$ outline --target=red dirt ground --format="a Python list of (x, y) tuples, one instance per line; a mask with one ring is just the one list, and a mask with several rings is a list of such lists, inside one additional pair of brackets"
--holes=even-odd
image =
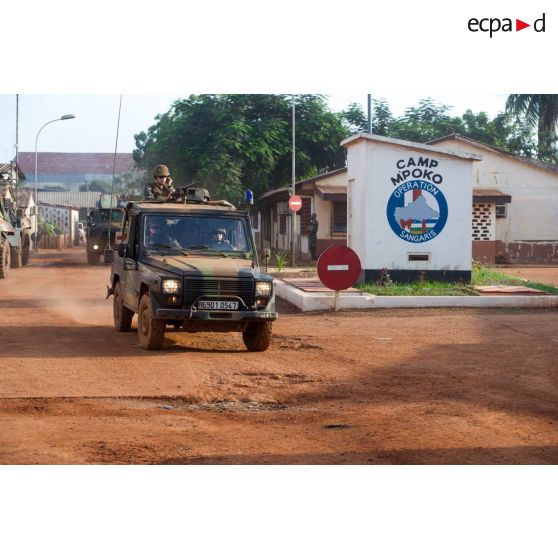
[(163, 350), (151, 352), (139, 348), (135, 332), (117, 334), (112, 325), (112, 299), (105, 300), (109, 266), (87, 267), (83, 247), (60, 252), (42, 250), (27, 268), (11, 270), (9, 278), (0, 281), (0, 464), (110, 463), (147, 464), (233, 463), (238, 464), (419, 464), (558, 463), (558, 314), (557, 310), (472, 310), (450, 309), (356, 311), (302, 315), (281, 302), (272, 346), (266, 353), (247, 353), (238, 334), (175, 334), (169, 330)]

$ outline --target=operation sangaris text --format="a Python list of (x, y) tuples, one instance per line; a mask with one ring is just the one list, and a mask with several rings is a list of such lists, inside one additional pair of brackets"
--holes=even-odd
[(388, 200), (386, 211), (389, 224), (393, 232), (402, 240), (413, 243), (423, 243), (431, 240), (440, 234), (446, 224), (448, 213), (447, 201), (439, 186), (443, 181), (443, 176), (438, 170), (438, 161), (429, 157), (410, 157), (396, 161), (397, 175), (391, 178), (392, 183), (395, 187)]

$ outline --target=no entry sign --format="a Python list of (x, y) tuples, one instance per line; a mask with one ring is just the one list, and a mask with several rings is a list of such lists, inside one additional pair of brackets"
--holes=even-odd
[(338, 291), (346, 289), (350, 287), (356, 282), (360, 275), (361, 271), (361, 264), (357, 254), (349, 248), (344, 246), (333, 246), (324, 251), (319, 257), (317, 265), (317, 270), (320, 281), (327, 287), (333, 290)]
[(302, 201), (301, 197), (296, 195), (292, 195), (289, 199), (289, 209), (293, 212), (297, 212), (301, 209), (302, 205)]

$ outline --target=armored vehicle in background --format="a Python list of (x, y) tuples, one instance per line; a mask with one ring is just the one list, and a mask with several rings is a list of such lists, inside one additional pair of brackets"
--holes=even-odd
[(101, 256), (109, 245), (114, 248), (115, 244), (116, 232), (120, 230), (122, 218), (122, 210), (119, 206), (119, 201), (117, 196), (101, 194), (98, 206), (90, 212), (87, 219), (86, 242), (87, 262), (91, 265), (96, 265), (100, 263)]
[(277, 317), (272, 276), (260, 272), (251, 227), (247, 212), (237, 210), (226, 201), (210, 201), (206, 190), (191, 188), (186, 190), (182, 199), (176, 202), (145, 201), (128, 203), (124, 211), (122, 239), (113, 258), (108, 296), (114, 295), (113, 308), (115, 328), (121, 332), (130, 331), (133, 316), (137, 313), (139, 344), (146, 349), (157, 349), (161, 347), (167, 325), (179, 332), (241, 332), (245, 346), (251, 351), (264, 351), (270, 346), (272, 331), (272, 323)]
[(31, 221), (23, 214), (23, 210), (15, 210), (12, 206), (11, 200), (4, 201), (0, 195), (0, 278), (7, 277), (10, 267), (15, 268), (19, 268), (28, 263), (30, 251), (31, 227)]

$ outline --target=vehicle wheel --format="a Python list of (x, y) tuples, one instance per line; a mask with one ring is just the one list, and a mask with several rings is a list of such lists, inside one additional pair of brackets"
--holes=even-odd
[(246, 347), (249, 351), (259, 352), (267, 350), (271, 344), (272, 334), (272, 322), (250, 322), (243, 334), (243, 340)]
[(29, 235), (25, 235), (24, 244), (23, 242), (22, 261), (23, 265), (27, 265), (29, 261), (30, 253), (30, 237)]
[(101, 255), (100, 253), (90, 252), (88, 250), (87, 255), (87, 261), (89, 265), (99, 265), (100, 263), (100, 259)]
[(149, 294), (144, 294), (140, 302), (138, 313), (138, 336), (140, 345), (145, 349), (152, 350), (160, 348), (163, 343), (165, 328), (165, 322), (162, 320), (157, 320), (153, 319), (153, 313), (152, 306)]
[(20, 246), (16, 247), (12, 247), (11, 250), (11, 267), (14, 268), (20, 268), (23, 266), (22, 259), (22, 250)]
[(113, 309), (114, 322), (116, 330), (120, 332), (129, 332), (131, 328), (132, 319), (135, 313), (123, 305), (123, 290), (120, 282), (117, 282), (114, 292)]
[(11, 257), (11, 252), (9, 244), (7, 240), (0, 238), (0, 278), (6, 278), (10, 267)]

